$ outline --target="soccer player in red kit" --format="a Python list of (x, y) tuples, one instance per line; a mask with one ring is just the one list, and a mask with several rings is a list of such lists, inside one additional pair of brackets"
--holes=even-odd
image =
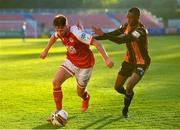
[[(151, 60), (149, 55), (148, 52), (148, 35), (147, 30), (143, 24), (139, 21), (140, 13), (140, 12), (139, 8), (134, 7), (129, 10), (127, 16), (127, 23), (124, 24), (119, 28), (111, 32), (105, 33), (99, 28), (98, 27), (94, 27), (92, 28), (95, 33), (99, 35), (94, 39), (101, 40), (107, 39), (112, 41), (115, 43), (120, 44), (125, 43), (126, 45), (127, 50), (124, 61), (120, 70), (117, 76), (116, 82), (114, 87), (117, 92), (125, 95), (124, 100), (124, 107), (122, 111), (123, 116), (126, 118), (128, 117), (128, 111), (132, 98), (133, 100), (134, 93), (133, 89), (137, 83), (141, 80), (145, 72), (148, 68), (150, 64)], [(123, 87), (125, 83), (128, 78), (130, 79), (127, 82), (126, 89)]]
[[(63, 15), (58, 15), (54, 17), (53, 23), (56, 31), (54, 33), (51, 37), (48, 44), (44, 50), (40, 55), (40, 56), (43, 60), (47, 55), (49, 50), (59, 37), (66, 48), (67, 50), (67, 54), (66, 52), (67, 57), (64, 62), (60, 67), (56, 74), (56, 75), (53, 81), (53, 91), (54, 99), (56, 106), (56, 112), (62, 109), (62, 102), (63, 94), (61, 88), (61, 87), (64, 82), (64, 81), (73, 76), (75, 76), (77, 81), (77, 92), (78, 96), (82, 98), (82, 104), (81, 111), (84, 112), (88, 107), (89, 102), (90, 98), (90, 95), (87, 90), (86, 87), (90, 79), (93, 68), (95, 62), (93, 54), (90, 48), (89, 47), (90, 45), (94, 45), (102, 56), (107, 66), (107, 67), (111, 68), (113, 66), (113, 62), (111, 61), (102, 45), (90, 35), (86, 33), (80, 28), (75, 25), (73, 26), (68, 25), (68, 21), (66, 17)], [(49, 118), (49, 121), (51, 121), (51, 118)]]

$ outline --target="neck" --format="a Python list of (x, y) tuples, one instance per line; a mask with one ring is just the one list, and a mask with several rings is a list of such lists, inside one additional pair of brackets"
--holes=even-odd
[(131, 24), (129, 25), (132, 26), (132, 27), (138, 25), (139, 23), (139, 21), (135, 21)]

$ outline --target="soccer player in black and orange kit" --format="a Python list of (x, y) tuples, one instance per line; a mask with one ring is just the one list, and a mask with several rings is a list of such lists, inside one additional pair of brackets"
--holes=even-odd
[[(119, 72), (117, 76), (116, 82), (114, 87), (117, 92), (125, 95), (124, 100), (124, 107), (122, 111), (123, 116), (126, 118), (128, 117), (128, 109), (130, 105), (132, 99), (134, 95), (133, 89), (135, 85), (139, 82), (148, 68), (150, 64), (151, 60), (149, 55), (148, 52), (148, 40), (147, 31), (143, 24), (139, 21), (140, 13), (140, 12), (139, 8), (134, 7), (129, 10), (127, 16), (127, 23), (126, 23), (119, 28), (111, 32), (105, 33), (99, 28), (94, 26), (92, 29), (94, 33), (98, 35), (94, 38), (98, 40), (103, 40), (107, 39), (114, 42), (115, 43), (120, 44), (125, 43), (127, 48), (127, 53), (126, 51), (125, 59)], [(128, 78), (129, 78), (126, 85), (126, 89), (123, 87), (125, 83)]]

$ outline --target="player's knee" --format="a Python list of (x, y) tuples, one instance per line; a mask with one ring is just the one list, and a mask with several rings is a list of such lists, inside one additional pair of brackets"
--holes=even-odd
[(115, 85), (114, 88), (118, 93), (118, 91), (119, 87)]
[(56, 88), (60, 87), (61, 85), (59, 81), (55, 79), (51, 82), (53, 83), (53, 87)]
[(126, 90), (126, 94), (128, 95), (132, 95), (134, 93), (133, 90), (134, 89), (128, 88)]
[(117, 92), (119, 88), (119, 86), (115, 85), (114, 88)]
[(55, 87), (57, 83), (56, 84), (56, 80), (53, 80), (52, 83), (54, 87)]
[(125, 94), (125, 90), (123, 86), (114, 86), (114, 88), (118, 93)]

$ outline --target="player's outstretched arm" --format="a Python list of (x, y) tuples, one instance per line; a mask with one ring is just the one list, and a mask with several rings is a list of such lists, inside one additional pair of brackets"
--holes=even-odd
[(106, 51), (103, 47), (100, 42), (94, 39), (92, 44), (94, 45), (102, 56), (106, 64), (109, 68), (112, 68), (114, 64), (111, 60), (106, 52)]
[(53, 35), (52, 35), (47, 45), (44, 50), (40, 53), (40, 58), (45, 59), (48, 54), (49, 50), (56, 41), (58, 39)]
[(126, 34), (122, 34), (121, 29), (118, 29), (112, 32), (108, 33), (104, 33), (101, 28), (93, 27), (92, 30), (95, 34), (99, 35), (99, 37), (95, 37), (95, 39), (100, 40), (102, 40), (102, 38), (107, 39), (117, 44), (121, 44), (125, 43), (130, 42), (134, 39), (131, 34), (125, 35)]
[(104, 33), (101, 28), (94, 26), (92, 26), (92, 32), (94, 32), (94, 34), (97, 34), (93, 37), (97, 40), (104, 40), (109, 39), (103, 35), (105, 34), (112, 35), (114, 36), (117, 36), (121, 34), (122, 34), (122, 32), (121, 28), (117, 28), (117, 29), (107, 33)]

